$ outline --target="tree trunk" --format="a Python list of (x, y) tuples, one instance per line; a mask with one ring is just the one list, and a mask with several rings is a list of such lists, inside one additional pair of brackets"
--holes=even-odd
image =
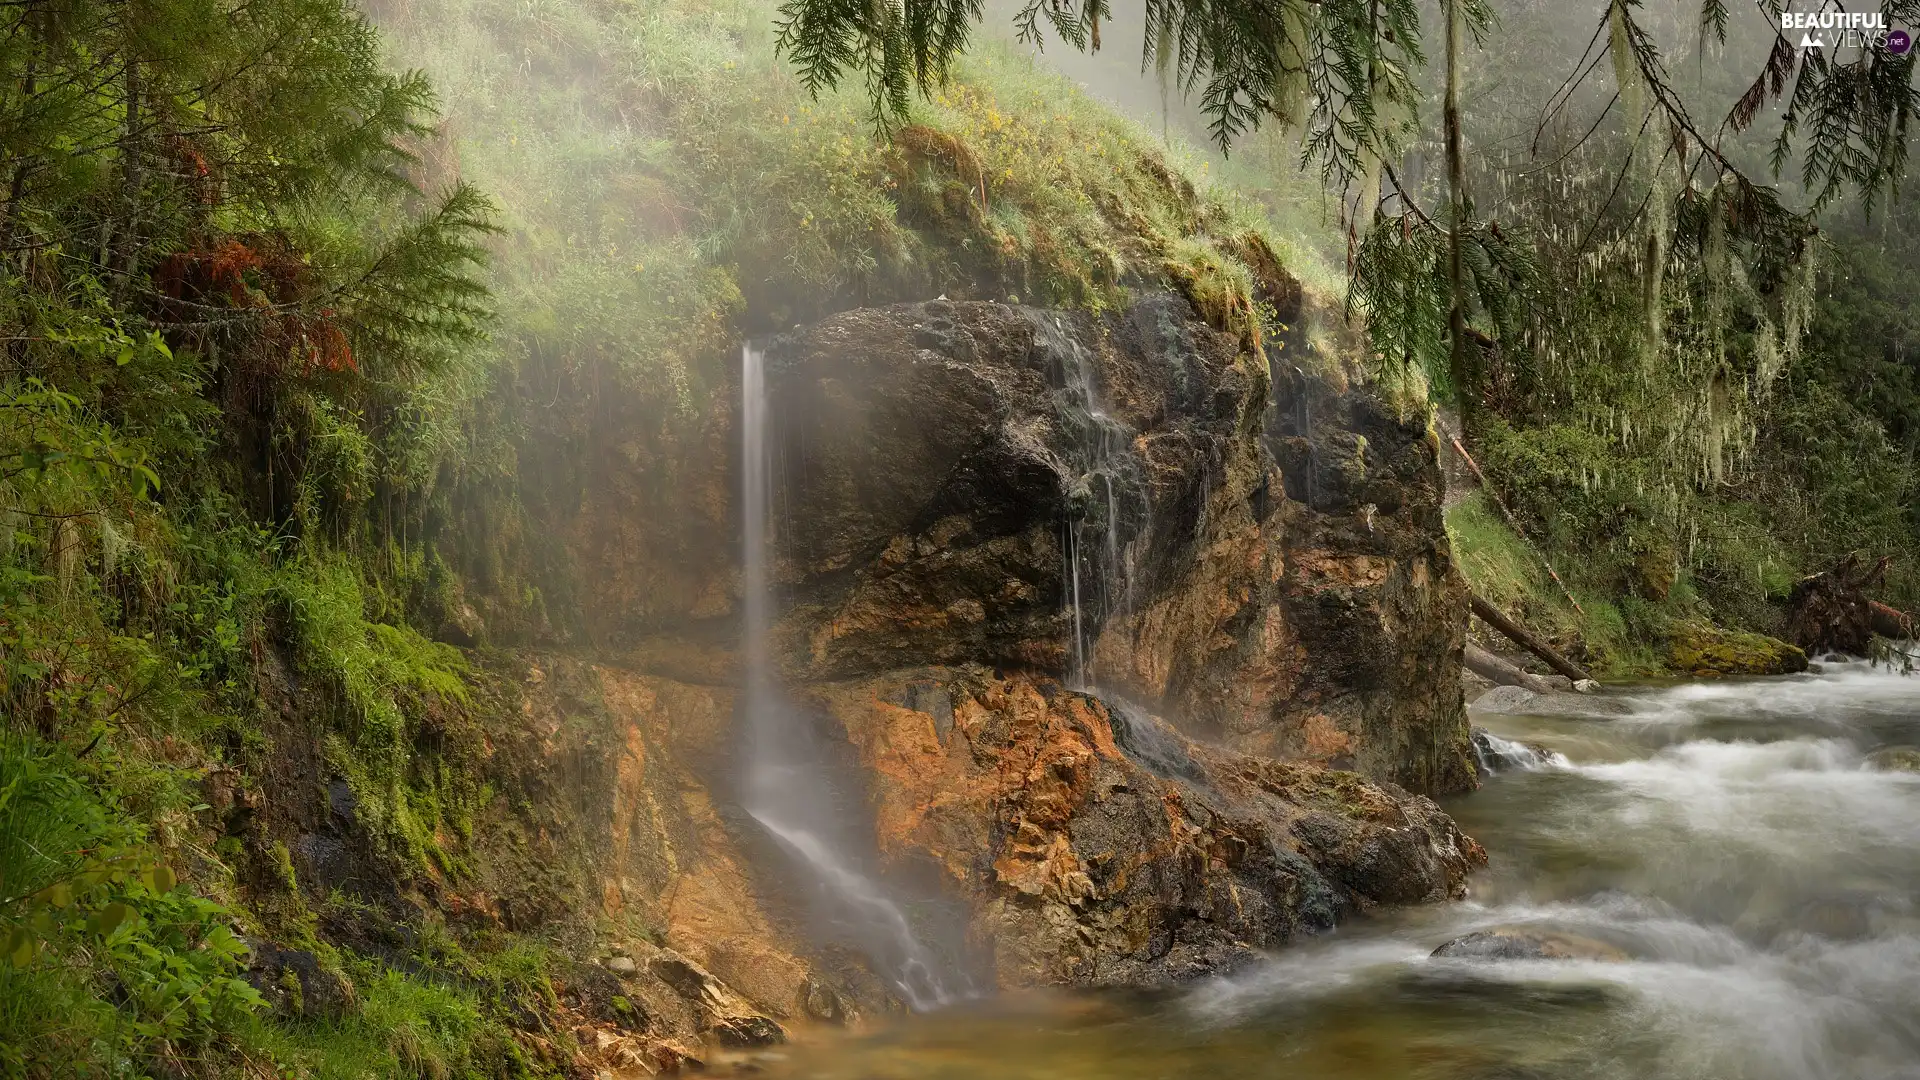
[(1465, 274), (1462, 233), (1467, 215), (1467, 201), (1459, 101), (1460, 27), (1458, 0), (1443, 0), (1446, 60), (1444, 104), (1445, 147), (1449, 195), (1449, 276), (1450, 304), (1449, 321), (1450, 355), (1449, 370), (1463, 432), (1476, 431), (1478, 385), (1468, 353)]
[(1536, 693), (1555, 693), (1558, 688), (1545, 678), (1525, 671), (1493, 654), (1469, 642), (1465, 645), (1464, 666), (1474, 674), (1500, 685), (1518, 686)]
[(123, 297), (130, 290), (132, 277), (138, 260), (140, 203), (143, 180), (141, 156), (142, 84), (140, 65), (130, 43), (125, 65), (125, 129), (121, 144), (121, 160), (124, 212), (113, 268), (120, 274), (117, 290)]
[(1786, 637), (1813, 657), (1829, 651), (1865, 657), (1875, 635), (1895, 640), (1911, 640), (1915, 630), (1913, 617), (1869, 598), (1865, 593), (1881, 581), (1890, 560), (1883, 558), (1871, 567), (1862, 567), (1858, 555), (1849, 555), (1830, 569), (1801, 579), (1790, 594)]
[(1532, 653), (1555, 670), (1578, 684), (1582, 682), (1593, 682), (1592, 676), (1538, 639), (1508, 617), (1496, 607), (1477, 595), (1469, 593), (1470, 605), (1474, 614), (1514, 642)]
[(1869, 608), (1874, 632), (1882, 637), (1897, 641), (1910, 641), (1916, 639), (1916, 627), (1914, 617), (1877, 601), (1869, 601)]

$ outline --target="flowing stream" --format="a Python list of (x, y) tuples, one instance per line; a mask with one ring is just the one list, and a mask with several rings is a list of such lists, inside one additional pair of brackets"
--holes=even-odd
[(863, 848), (854, 838), (858, 827), (844, 812), (828, 779), (834, 772), (807, 718), (782, 694), (773, 663), (770, 638), (774, 614), (768, 558), (773, 494), (768, 398), (762, 353), (748, 344), (742, 354), (743, 572), (746, 680), (742, 799), (744, 808), (784, 850), (812, 887), (811, 914), (824, 931), (860, 949), (909, 1006), (921, 1010), (948, 1003), (955, 996), (941, 967), (878, 877), (862, 869)]
[[(1461, 1080), (1864, 1080), (1920, 1077), (1920, 775), (1867, 768), (1866, 755), (1883, 746), (1920, 746), (1920, 679), (1849, 663), (1804, 676), (1620, 690), (1559, 703), (1579, 710), (1554, 716), (1477, 716), (1497, 737), (1484, 748), (1497, 771), (1478, 792), (1449, 801), (1448, 809), (1492, 854), (1466, 902), (1405, 910), (1353, 923), (1226, 978), (1158, 994), (1026, 994), (957, 1006), (853, 1036), (805, 1038), (769, 1067), (777, 1076), (868, 1080), (997, 1077), (1058, 1080), (1210, 1077)], [(1435, 947), (1464, 934), (1497, 928), (1544, 932), (1579, 943), (1583, 958), (1490, 960), (1432, 957)]]

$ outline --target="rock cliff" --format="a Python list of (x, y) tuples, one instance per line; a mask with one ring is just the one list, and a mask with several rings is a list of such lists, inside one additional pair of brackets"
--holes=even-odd
[[(1476, 851), (1428, 802), (1405, 793), (1457, 791), (1473, 783), (1457, 678), (1462, 595), (1443, 537), (1435, 440), (1361, 391), (1341, 392), (1294, 369), (1273, 389), (1243, 341), (1200, 322), (1182, 297), (1159, 293), (1104, 318), (976, 302), (936, 302), (847, 312), (767, 344), (777, 507), (772, 549), (782, 614), (773, 632), (782, 681), (805, 702), (829, 739), (857, 748), (886, 857), (939, 865), (945, 886), (968, 899), (970, 924), (1002, 983), (1139, 980), (1214, 970), (1237, 951), (1278, 943), (1368, 905), (1456, 896)], [(736, 411), (722, 400), (694, 436), (669, 449), (676, 487), (641, 491), (619, 476), (577, 524), (582, 562), (607, 568), (588, 600), (592, 621), (630, 666), (685, 681), (737, 685)], [(1174, 748), (1175, 765), (1155, 764), (1149, 746)]]
[(847, 313), (775, 342), (768, 355), (785, 496), (776, 548), (792, 607), (783, 625), (787, 677), (800, 681), (842, 678), (924, 663), (1000, 665), (1082, 681), (1235, 749), (1345, 768), (1416, 791), (1447, 792), (1471, 786), (1458, 684), (1462, 597), (1441, 526), (1437, 446), (1423, 426), (1404, 424), (1363, 392), (1339, 394), (1297, 373), (1274, 393), (1239, 340), (1196, 321), (1182, 298), (1159, 294), (1105, 320), (981, 303), (933, 303)]
[[(1153, 293), (1102, 317), (948, 300), (847, 312), (765, 343), (775, 467), (775, 662), (796, 714), (841, 755), (832, 782), (871, 837), (875, 871), (908, 885), (927, 924), (951, 929), (946, 958), (982, 986), (1153, 984), (1218, 971), (1376, 906), (1455, 899), (1484, 854), (1428, 797), (1474, 783), (1458, 680), (1464, 609), (1442, 527), (1435, 439), (1370, 397), (1293, 365), (1300, 342), (1274, 343), (1278, 380), (1242, 338), (1209, 327), (1179, 295)], [(489, 654), (484, 776), (496, 795), (466, 848), (471, 870), (423, 885), (425, 897), (452, 917), (516, 931), (573, 926), (599, 956), (563, 980), (562, 1003), (605, 1065), (648, 1069), (699, 1058), (704, 1044), (753, 1045), (797, 1022), (836, 1021), (898, 1005), (858, 953), (814, 926), (769, 841), (733, 806), (741, 699), (737, 394), (722, 393), (691, 425), (634, 425), (593, 449), (584, 499), (560, 524), (593, 659), (535, 649)], [(352, 815), (317, 796), (293, 848), (301, 879), (327, 886), (326, 853), (351, 847)]]

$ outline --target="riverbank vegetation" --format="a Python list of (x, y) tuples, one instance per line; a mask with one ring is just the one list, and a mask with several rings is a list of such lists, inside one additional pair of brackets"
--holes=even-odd
[[(1794, 583), (1853, 554), (1891, 557), (1883, 597), (1902, 609), (1920, 602), (1920, 520), (1914, 484), (1913, 370), (1892, 267), (1911, 264), (1901, 225), (1913, 211), (1887, 187), (1830, 188), (1817, 169), (1796, 169), (1794, 153), (1818, 154), (1819, 135), (1783, 135), (1793, 121), (1805, 125), (1808, 91), (1768, 101), (1813, 64), (1750, 26), (1720, 41), (1686, 22), (1686, 10), (1626, 8), (1665, 48), (1671, 83), (1664, 92), (1643, 77), (1581, 94), (1563, 87), (1557, 111), (1532, 105), (1554, 93), (1555, 75), (1524, 69), (1469, 68), (1482, 133), (1471, 182), (1483, 214), (1529, 232), (1538, 257), (1528, 319), (1504, 329), (1490, 320), (1470, 442), (1531, 546), (1561, 570), (1581, 604), (1576, 610), (1558, 588), (1517, 588), (1516, 607), (1559, 628), (1563, 642), (1613, 672), (1660, 674), (1702, 622), (1783, 636)], [(1729, 262), (1722, 218), (1736, 215), (1727, 181), (1696, 184), (1679, 126), (1658, 146), (1617, 127), (1620, 109), (1663, 92), (1701, 116), (1730, 110), (1715, 148), (1776, 187), (1784, 217), (1772, 239)], [(1516, 13), (1501, 29), (1534, 49), (1578, 51), (1585, 36), (1564, 18)], [(1506, 543), (1488, 534), (1507, 531), (1463, 508), (1450, 521), (1469, 563)], [(1889, 148), (1906, 145), (1902, 106), (1888, 120)], [(1740, 77), (1763, 55), (1771, 66), (1751, 87)], [(1784, 167), (1776, 179), (1767, 161), (1780, 139)], [(1860, 74), (1888, 58), (1860, 55)]]

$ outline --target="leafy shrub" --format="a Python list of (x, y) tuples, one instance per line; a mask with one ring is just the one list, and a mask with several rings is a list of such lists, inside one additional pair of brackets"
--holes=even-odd
[(70, 771), (70, 764), (18, 738), (0, 738), (0, 1005), (0, 1070), (7, 1075), (112, 1075), (143, 1072), (153, 1064), (216, 1047), (244, 1030), (263, 999), (238, 973), (247, 950), (231, 928), (232, 915), (225, 907), (180, 887), (168, 863), (143, 841), (141, 830)]

